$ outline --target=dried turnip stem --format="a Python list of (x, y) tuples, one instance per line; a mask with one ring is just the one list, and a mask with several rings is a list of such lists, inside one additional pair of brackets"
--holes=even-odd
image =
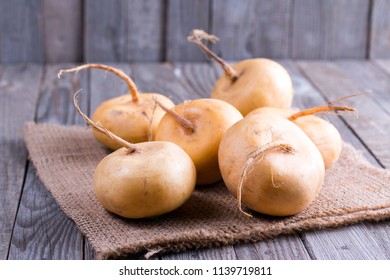
[(197, 29), (193, 29), (191, 34), (187, 38), (188, 41), (196, 44), (207, 54), (221, 65), (226, 75), (232, 79), (232, 81), (235, 81), (239, 76), (237, 72), (225, 61), (218, 56), (213, 52), (204, 44), (203, 45), (202, 39), (215, 43), (219, 41), (219, 38), (213, 35), (211, 35), (202, 30)]
[(333, 112), (344, 111), (355, 112), (357, 111), (353, 108), (346, 106), (335, 106), (331, 104), (327, 104), (329, 105), (323, 105), (314, 107), (300, 111), (292, 115), (288, 118), (291, 122), (301, 117), (323, 112)]
[(180, 125), (187, 129), (193, 133), (195, 131), (195, 127), (193, 123), (189, 120), (180, 115), (171, 109), (167, 107), (157, 100), (157, 98), (153, 97), (154, 100), (156, 104), (168, 114), (173, 117), (176, 121), (180, 123)]
[(361, 94), (354, 94), (352, 95), (344, 96), (330, 102), (326, 105), (323, 105), (310, 108), (300, 111), (292, 115), (288, 118), (291, 122), (301, 117), (323, 112), (334, 112), (343, 111), (356, 112), (356, 109), (346, 106), (335, 106), (334, 104), (339, 102), (342, 100), (360, 95)]
[[(245, 182), (249, 173), (253, 170), (253, 165), (257, 162), (262, 160), (267, 152), (274, 150), (292, 154), (296, 151), (288, 144), (276, 144), (272, 141), (262, 146), (248, 154), (247, 161), (246, 161), (242, 172), (237, 190), (238, 207), (240, 212), (249, 217), (252, 217), (252, 215), (242, 210), (242, 189)], [(271, 177), (272, 181), (273, 183), (273, 179)]]
[(123, 79), (126, 83), (129, 89), (129, 91), (132, 96), (132, 100), (136, 103), (139, 99), (139, 92), (135, 84), (129, 76), (125, 74), (122, 70), (116, 68), (101, 64), (87, 64), (68, 69), (63, 69), (59, 71), (57, 75), (59, 79), (63, 73), (76, 72), (77, 72), (84, 69), (93, 68), (101, 69), (107, 71), (114, 73), (114, 74)]
[(116, 135), (112, 133), (105, 128), (99, 123), (95, 123), (82, 112), (78, 104), (80, 92), (81, 92), (81, 89), (75, 93), (73, 98), (73, 102), (76, 109), (87, 123), (87, 124), (91, 125), (94, 129), (107, 136), (114, 141), (119, 144), (119, 145), (128, 149), (130, 153), (134, 152), (139, 149), (138, 148), (137, 146), (133, 144), (128, 142)]

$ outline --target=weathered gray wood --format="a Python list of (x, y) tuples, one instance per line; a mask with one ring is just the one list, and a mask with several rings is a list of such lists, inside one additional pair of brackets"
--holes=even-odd
[(337, 64), (344, 72), (355, 83), (363, 90), (365, 94), (369, 95), (387, 114), (390, 114), (390, 101), (388, 97), (390, 90), (390, 77), (385, 73), (376, 65), (371, 61), (357, 61), (353, 60), (351, 61), (339, 60)]
[(125, 61), (127, 56), (127, 35), (128, 9), (128, 4), (126, 0), (111, 1), (109, 0), (85, 0), (84, 31), (84, 60), (87, 62), (118, 62)]
[(210, 13), (209, 9), (210, 5), (210, 0), (205, 0), (201, 1), (195, 0), (182, 1), (178, 0), (169, 0), (168, 4), (167, 19), (167, 27), (166, 34), (167, 38), (166, 47), (166, 60), (170, 62), (181, 61), (205, 61), (207, 59), (203, 52), (199, 50), (195, 44), (187, 42), (187, 37), (193, 28), (209, 31), (209, 19)]
[(189, 251), (184, 252), (176, 254), (168, 254), (161, 256), (161, 259), (166, 260), (208, 260), (212, 259), (219, 260), (233, 260), (237, 259), (233, 246), (222, 246), (224, 247), (219, 247), (207, 249), (201, 249)]
[(348, 58), (366, 58), (368, 41), (367, 35), (370, 4), (370, 0), (361, 0), (357, 1), (351, 0), (331, 0), (327, 1), (315, 0), (310, 1), (300, 0), (295, 0), (293, 6), (292, 37), (291, 58), (319, 59)]
[(83, 238), (76, 226), (59, 208), (53, 198), (38, 178), (34, 167), (30, 163), (23, 191), (10, 247), (9, 259), (17, 260), (24, 259), (36, 259), (41, 260), (50, 259), (82, 259), (83, 255)]
[(375, 240), (376, 240), (379, 245), (380, 243), (380, 248), (381, 252), (385, 255), (385, 259), (389, 260), (390, 258), (390, 222), (388, 221), (383, 221), (385, 222), (373, 223), (365, 223), (366, 226)]
[(290, 9), (291, 1), (281, 0), (276, 1), (252, 0), (237, 1), (233, 0), (216, 0), (212, 2), (211, 12), (212, 16), (211, 29), (213, 33), (220, 38), (220, 42), (212, 46), (213, 50), (225, 59), (238, 60), (246, 58), (263, 56), (266, 57), (276, 57), (283, 58), (288, 56), (289, 52), (289, 40)]
[(390, 8), (390, 0), (376, 0), (372, 2), (371, 0), (372, 4), (371, 11), (372, 9), (371, 22), (370, 38), (369, 55), (370, 58), (390, 58), (390, 18), (389, 14)]
[[(330, 230), (324, 230), (311, 232), (303, 234), (304, 239), (311, 254), (318, 259), (386, 259), (385, 251), (389, 248), (383, 249), (383, 242), (384, 234), (377, 237), (373, 234), (376, 228), (382, 228), (379, 224), (366, 222), (351, 226)], [(333, 100), (337, 96), (344, 96), (343, 91), (347, 91), (359, 87), (347, 79), (344, 73), (339, 69), (336, 71), (337, 68), (335, 63), (325, 62), (299, 62), (300, 67), (303, 69), (304, 73), (314, 85), (309, 91), (320, 93), (314, 88), (320, 89), (324, 99)], [(350, 131), (346, 129), (346, 124), (336, 118), (332, 118), (331, 121), (342, 133), (342, 138), (363, 152), (368, 160), (374, 165), (379, 166), (381, 162), (386, 161), (383, 157), (378, 158), (373, 156), (371, 151), (367, 151), (366, 142), (366, 137), (358, 137), (360, 130)], [(352, 123), (358, 120), (347, 118), (344, 113), (343, 118), (347, 122), (349, 126), (354, 127)], [(370, 106), (375, 106), (373, 101), (366, 98), (364, 102), (370, 103)], [(376, 108), (372, 110), (378, 110), (386, 117), (387, 115), (380, 109)], [(329, 68), (332, 66), (334, 74)], [(358, 110), (361, 107), (359, 102)], [(321, 67), (328, 68), (325, 70)], [(352, 67), (349, 71), (353, 71)], [(321, 75), (317, 71), (322, 73)]]
[(126, 61), (131, 62), (158, 62), (164, 60), (165, 52), (164, 54), (165, 48), (164, 46), (165, 42), (165, 7), (166, 1), (156, 0), (146, 0), (142, 1), (132, 0), (128, 0), (128, 17), (127, 46), (128, 44)]
[(3, 73), (0, 82), (0, 102), (1, 106), (0, 115), (1, 122), (0, 123), (0, 192), (0, 259), (6, 259), (9, 252), (9, 246), (13, 229), (19, 201), (23, 187), (26, 169), (27, 155), (27, 150), (24, 143), (22, 133), (24, 122), (33, 120), (35, 112), (35, 107), (39, 92), (38, 90), (41, 77), (41, 67), (32, 65), (22, 66), (17, 66), (3, 66), (0, 70), (0, 74)]
[[(359, 258), (368, 259), (373, 259), (383, 257), (383, 254), (375, 252), (369, 253), (372, 248), (378, 249), (378, 243), (373, 240), (372, 234), (368, 232), (364, 224), (359, 224), (333, 230), (326, 230), (309, 232), (305, 232), (301, 234), (306, 246), (309, 251), (311, 257), (317, 259), (349, 259), (351, 255), (355, 255)], [(292, 76), (295, 90), (295, 93), (293, 106), (302, 109), (324, 104), (326, 103), (324, 96), (302, 74), (294, 63), (287, 61), (282, 62)], [(362, 151), (368, 160), (375, 165), (379, 166), (378, 162), (366, 148), (364, 144), (347, 126), (341, 118), (329, 115), (324, 117), (334, 124), (339, 131), (344, 141), (351, 143), (356, 148)], [(339, 244), (339, 246), (329, 246), (328, 242), (335, 244)], [(349, 114), (342, 114), (343, 118)], [(364, 246), (362, 248), (362, 240), (364, 240)], [(341, 247), (349, 249), (342, 250)]]
[(65, 125), (72, 125), (76, 124), (81, 125), (86, 125), (83, 119), (76, 110), (73, 105), (73, 96), (80, 88), (82, 91), (80, 95), (80, 107), (84, 113), (88, 113), (89, 95), (89, 79), (88, 72), (79, 71), (77, 74), (71, 73), (63, 73), (59, 80), (57, 75), (60, 70), (74, 67), (74, 64), (46, 65), (46, 74), (43, 82), (38, 106), (37, 107), (36, 122), (43, 123), (53, 123)]
[[(388, 148), (388, 141), (390, 138), (390, 132), (386, 129), (390, 122), (390, 116), (384, 112), (378, 104), (368, 96), (355, 97), (356, 101), (355, 108), (358, 110), (359, 118), (344, 117), (345, 120), (353, 130), (365, 143), (382, 165), (388, 168), (390, 167), (390, 151)], [(307, 62), (299, 62), (300, 67), (308, 77), (322, 93), (325, 98), (329, 101), (352, 94), (362, 92), (361, 88), (350, 80), (335, 63), (327, 62)]]
[[(328, 102), (316, 87), (305, 76), (299, 69), (296, 63), (288, 60), (280, 61), (280, 63), (287, 69), (292, 77), (295, 93), (294, 91), (293, 106), (294, 108), (303, 109), (325, 104)], [(354, 134), (342, 119), (334, 115), (323, 115), (323, 117), (332, 123), (339, 131), (343, 140), (362, 152), (366, 159), (371, 163), (379, 167), (380, 166), (377, 160), (366, 147), (363, 141)], [(350, 113), (341, 113), (342, 116), (350, 118), (355, 122), (355, 115)], [(352, 98), (351, 100), (343, 102), (349, 105), (356, 103)]]
[(70, 0), (66, 1), (58, 0), (43, 0), (42, 5), (44, 21), (44, 36), (45, 58), (45, 62), (49, 63), (68, 62), (74, 62), (81, 61), (83, 49), (82, 48), (82, 1), (78, 0)]
[[(111, 98), (117, 97), (125, 94), (129, 94), (129, 90), (126, 83), (122, 79), (118, 77), (113, 73), (98, 69), (89, 69), (90, 77), (90, 112), (91, 116), (99, 105), (103, 102)], [(128, 64), (119, 64), (111, 63), (106, 65), (108, 65), (115, 68), (120, 69), (135, 81), (130, 68)]]
[(234, 246), (236, 254), (238, 259), (242, 260), (246, 259), (251, 260), (261, 259), (268, 260), (287, 260), (291, 259), (300, 260), (304, 260), (311, 259), (302, 241), (298, 235), (288, 235), (284, 236), (279, 236), (275, 238), (252, 244), (242, 244)]
[[(84, 252), (83, 237), (74, 222), (69, 219), (58, 206), (54, 199), (38, 178), (34, 167), (30, 162), (28, 169), (23, 191), (13, 232), (9, 256), (10, 259), (82, 259)], [(85, 125), (85, 123), (73, 106), (72, 99), (74, 93), (82, 86), (86, 91), (81, 96), (80, 105), (83, 111), (87, 112), (88, 106), (88, 81), (86, 73), (80, 73), (77, 77), (70, 74), (64, 74), (61, 80), (57, 79), (57, 74), (61, 68), (68, 68), (73, 65), (65, 65), (47, 66), (44, 79), (37, 108), (36, 121), (44, 123), (53, 123), (67, 125), (71, 125), (76, 124)]]
[(381, 69), (390, 75), (390, 59), (381, 59), (383, 60), (379, 60), (373, 61), (378, 65), (379, 65)]
[(316, 259), (333, 259), (337, 260), (341, 259), (346, 260), (357, 260), (361, 259), (366, 260), (386, 259), (386, 257), (379, 245), (374, 239), (371, 232), (364, 226), (351, 226), (349, 227), (345, 227), (329, 230), (321, 230), (313, 232), (309, 232), (304, 235), (305, 241), (311, 244), (310, 248), (311, 250), (311, 254), (315, 256)]
[(44, 60), (43, 28), (41, 20), (41, 1), (15, 0), (4, 0), (0, 2), (0, 63), (34, 62), (43, 62)]

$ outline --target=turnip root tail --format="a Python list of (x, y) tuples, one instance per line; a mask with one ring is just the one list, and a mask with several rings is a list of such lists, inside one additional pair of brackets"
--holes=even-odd
[(288, 118), (291, 122), (301, 117), (312, 115), (317, 114), (315, 113), (330, 112), (337, 112), (341, 111), (356, 112), (356, 109), (348, 106), (335, 106), (334, 104), (341, 101), (341, 100), (352, 97), (357, 96), (357, 94), (353, 95), (351, 95), (342, 97), (330, 102), (326, 105), (323, 105), (310, 108), (300, 111), (292, 115)]
[(57, 75), (59, 79), (63, 73), (77, 72), (84, 69), (95, 68), (100, 69), (114, 73), (114, 74), (123, 79), (126, 83), (129, 89), (129, 91), (132, 96), (132, 98), (133, 102), (137, 102), (139, 99), (139, 92), (135, 84), (129, 76), (125, 74), (122, 70), (116, 68), (101, 64), (85, 64), (80, 66), (68, 69), (61, 69), (58, 73)]
[(139, 149), (138, 148), (137, 146), (133, 144), (126, 141), (118, 136), (114, 134), (109, 131), (99, 123), (95, 123), (82, 112), (78, 104), (80, 92), (81, 92), (81, 89), (75, 93), (73, 98), (73, 102), (76, 109), (87, 123), (87, 124), (91, 125), (94, 129), (104, 134), (114, 141), (116, 142), (123, 147), (127, 148), (128, 149), (130, 153), (134, 152)]
[(195, 132), (195, 127), (193, 123), (187, 119), (177, 113), (171, 109), (167, 107), (157, 100), (157, 98), (153, 97), (154, 100), (156, 104), (160, 107), (168, 114), (174, 118), (181, 126), (185, 128), (192, 133)]
[(196, 44), (207, 54), (213, 59), (221, 65), (226, 75), (231, 78), (232, 81), (235, 81), (239, 76), (237, 72), (225, 61), (218, 56), (207, 47), (202, 41), (203, 40), (209, 41), (213, 43), (219, 42), (219, 38), (213, 35), (211, 35), (202, 30), (196, 29), (195, 28), (187, 38), (188, 41)]
[[(272, 141), (260, 147), (248, 154), (247, 160), (245, 163), (240, 179), (239, 184), (237, 188), (237, 193), (238, 205), (239, 211), (248, 217), (253, 217), (252, 215), (242, 210), (242, 189), (245, 182), (249, 173), (253, 170), (253, 166), (256, 162), (261, 161), (268, 152), (273, 151), (278, 151), (291, 154), (295, 153), (295, 151), (291, 145), (279, 143), (280, 144), (276, 144)], [(273, 183), (273, 178), (271, 178), (271, 179)]]

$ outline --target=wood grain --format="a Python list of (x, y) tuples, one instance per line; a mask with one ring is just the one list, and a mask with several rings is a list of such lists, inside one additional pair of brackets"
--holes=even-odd
[(87, 63), (96, 62), (121, 62), (126, 60), (127, 56), (127, 33), (128, 11), (128, 5), (127, 0), (110, 1), (104, 0), (85, 0), (84, 31), (84, 58)]
[(157, 62), (165, 60), (165, 45), (165, 17), (166, 1), (156, 0), (143, 0), (145, 1), (130, 0), (128, 2), (127, 45), (127, 53), (126, 62)]
[(42, 4), (44, 27), (44, 38), (45, 62), (49, 63), (68, 62), (77, 62), (82, 60), (83, 53), (82, 44), (82, 15), (83, 11), (82, 6), (82, 1), (76, 0), (70, 0), (66, 1), (58, 0), (43, 0)]
[[(103, 102), (109, 99), (120, 96), (120, 95), (129, 94), (129, 90), (126, 83), (120, 78), (115, 75), (115, 74), (98, 69), (89, 69), (90, 81), (90, 85), (89, 89), (90, 93), (90, 112), (91, 116), (98, 106)], [(120, 69), (135, 81), (131, 70), (128, 64), (120, 63), (122, 64), (115, 63), (111, 63), (107, 65), (115, 68)]]
[[(378, 249), (378, 243), (373, 239), (372, 234), (368, 232), (364, 224), (359, 224), (344, 228), (323, 230), (311, 232), (305, 232), (301, 234), (302, 239), (312, 258), (317, 259), (350, 259), (352, 255), (364, 259), (376, 259), (384, 256), (381, 252), (377, 253)], [(325, 104), (327, 101), (317, 84), (313, 84), (307, 78), (307, 72), (302, 73), (298, 66), (305, 62), (301, 62), (297, 65), (290, 61), (281, 61), (292, 76), (295, 91), (294, 102), (293, 106), (303, 109), (319, 105)], [(362, 152), (369, 161), (376, 166), (380, 166), (377, 160), (366, 147), (364, 142), (353, 133), (343, 119), (349, 115), (343, 114), (343, 118), (330, 115), (324, 117), (329, 121), (339, 130), (343, 140), (351, 144)], [(337, 84), (337, 81), (332, 81), (331, 84)], [(371, 253), (372, 248), (376, 249)], [(322, 61), (317, 63), (321, 65)], [(326, 77), (321, 76), (324, 80)]]
[(223, 0), (216, 0), (212, 2), (211, 12), (212, 16), (211, 27), (212, 33), (220, 38), (220, 42), (212, 46), (212, 49), (223, 58), (229, 60), (237, 60), (254, 57), (273, 57), (283, 58), (288, 56), (289, 52), (289, 34), (290, 10), (291, 1), (280, 0), (276, 1), (251, 0), (237, 1), (231, 0), (227, 1)]
[[(84, 255), (84, 239), (74, 222), (67, 217), (59, 207), (54, 199), (38, 178), (34, 166), (30, 163), (28, 166), (26, 180), (13, 232), (9, 256), (10, 259), (83, 259)], [(83, 111), (87, 113), (89, 100), (88, 95), (88, 78), (87, 73), (81, 72), (75, 76), (72, 74), (64, 74), (59, 81), (57, 74), (60, 69), (70, 68), (75, 65), (66, 64), (46, 67), (45, 75), (41, 89), (36, 116), (36, 122), (47, 123), (53, 123), (67, 125), (86, 125), (82, 118), (75, 109), (72, 102), (73, 95), (81, 86), (86, 91), (81, 95), (80, 106)]]
[(347, 76), (362, 89), (364, 93), (371, 97), (372, 100), (377, 103), (379, 107), (381, 107), (383, 111), (390, 115), (390, 101), (388, 97), (390, 90), (390, 76), (381, 69), (375, 64), (371, 61), (352, 61), (338, 60), (337, 64), (344, 72), (346, 76)]
[(237, 259), (233, 246), (224, 246), (222, 247), (213, 248), (207, 249), (201, 249), (190, 251), (188, 251), (176, 254), (168, 254), (161, 256), (161, 259), (166, 260), (213, 260), (211, 259), (220, 260), (233, 260)]
[(234, 245), (235, 251), (239, 260), (254, 260), (258, 259), (265, 260), (307, 260), (311, 258), (306, 249), (306, 248), (299, 235), (283, 235), (272, 239), (266, 240), (252, 244), (244, 244)]
[(299, 0), (295, 0), (293, 6), (293, 11), (292, 30), (291, 35), (292, 39), (291, 52), (291, 58), (320, 59), (351, 58), (358, 58), (362, 59), (367, 57), (367, 52), (368, 40), (367, 35), (369, 23), (370, 0), (364, 0), (357, 1), (351, 0), (331, 0), (327, 1), (315, 0), (311, 1)]
[(375, 60), (374, 63), (379, 66), (382, 70), (390, 75), (390, 59), (382, 59), (380, 60)]
[(3, 73), (0, 82), (0, 102), (1, 106), (0, 115), (0, 151), (1, 155), (0, 162), (0, 246), (0, 259), (6, 259), (7, 257), (20, 197), (23, 190), (25, 179), (27, 156), (27, 150), (24, 143), (22, 134), (24, 123), (34, 119), (35, 107), (38, 98), (41, 75), (41, 67), (33, 65), (23, 66), (3, 66), (0, 70), (0, 74)]
[(167, 35), (166, 50), (166, 59), (168, 62), (187, 61), (185, 62), (193, 61), (206, 61), (207, 59), (203, 52), (199, 50), (195, 44), (187, 42), (187, 37), (193, 29), (202, 29), (209, 33), (210, 0), (201, 0), (203, 1), (193, 0), (184, 1), (176, 0), (169, 0), (168, 4), (167, 19), (167, 30), (166, 37)]
[(44, 32), (41, 20), (42, 16), (40, 1), (16, 0), (4, 0), (0, 2), (0, 63), (36, 62), (40, 63), (44, 62), (44, 45), (43, 40)]
[[(368, 95), (363, 95), (355, 98), (355, 104), (352, 105), (358, 110), (358, 120), (356, 117), (346, 116), (343, 118), (354, 132), (365, 144), (381, 164), (382, 166), (390, 168), (390, 151), (388, 148), (388, 139), (390, 139), (390, 133), (386, 128), (390, 122), (390, 116)], [(298, 63), (300, 67), (311, 82), (315, 84), (316, 88), (320, 90), (328, 102), (344, 96), (363, 92), (361, 88), (345, 75), (341, 69), (336, 64), (331, 62), (305, 61)]]
[(369, 58), (390, 58), (390, 19), (389, 15), (390, 7), (390, 0), (376, 0), (372, 2), (372, 8), (370, 38), (369, 54)]

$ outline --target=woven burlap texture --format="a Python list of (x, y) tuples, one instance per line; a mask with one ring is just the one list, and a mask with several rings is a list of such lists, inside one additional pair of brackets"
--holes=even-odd
[(253, 242), (274, 237), (281, 234), (289, 234), (314, 229), (341, 226), (367, 220), (381, 220), (390, 218), (390, 172), (370, 165), (357, 150), (344, 142), (343, 151), (336, 165), (327, 172), (324, 185), (318, 197), (306, 210), (292, 217), (277, 218), (258, 215), (252, 218), (245, 217), (239, 212), (235, 198), (228, 192), (222, 182), (209, 186), (197, 187), (190, 199), (180, 208), (161, 217), (143, 220), (135, 220), (125, 219), (109, 213), (101, 207), (93, 192), (92, 179), (96, 165), (109, 152), (95, 140), (90, 130), (82, 127), (27, 123), (24, 130), (25, 141), (29, 151), (30, 157), (37, 170), (38, 176), (45, 186), (49, 190), (60, 207), (77, 225), (81, 232), (88, 238), (96, 253), (97, 259), (119, 258), (132, 253), (139, 253), (150, 256), (156, 253), (176, 252), (192, 249), (218, 246), (243, 242)]

